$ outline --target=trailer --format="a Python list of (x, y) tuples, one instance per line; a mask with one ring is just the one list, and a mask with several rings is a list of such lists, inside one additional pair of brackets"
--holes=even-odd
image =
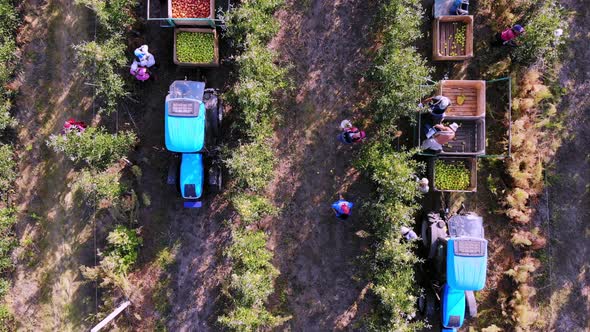
[(216, 18), (216, 5), (215, 0), (148, 0), (147, 7), (147, 20), (160, 22), (160, 26), (164, 28), (172, 28), (174, 36), (173, 49), (173, 62), (179, 66), (190, 67), (215, 67), (219, 66), (220, 59), (219, 50), (219, 35), (216, 28), (221, 25), (221, 20)]

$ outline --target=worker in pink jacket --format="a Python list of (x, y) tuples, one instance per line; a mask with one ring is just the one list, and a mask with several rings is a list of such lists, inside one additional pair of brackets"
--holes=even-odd
[(517, 24), (512, 27), (505, 30), (496, 34), (495, 39), (492, 45), (499, 46), (518, 46), (516, 39), (517, 38), (525, 33), (525, 28)]

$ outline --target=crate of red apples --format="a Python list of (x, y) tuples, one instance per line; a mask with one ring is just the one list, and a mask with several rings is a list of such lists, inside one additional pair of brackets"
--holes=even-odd
[(185, 19), (193, 19), (197, 18), (206, 19), (214, 19), (215, 0), (168, 0), (168, 14), (169, 18), (172, 18), (177, 25), (208, 25), (209, 22), (197, 20), (182, 20)]

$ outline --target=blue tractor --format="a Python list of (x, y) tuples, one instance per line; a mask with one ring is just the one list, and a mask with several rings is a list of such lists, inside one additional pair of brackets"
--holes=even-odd
[(487, 241), (484, 237), (483, 218), (473, 213), (461, 213), (462, 208), (458, 213), (450, 217), (435, 212), (427, 214), (422, 223), (422, 239), (428, 252), (427, 271), (431, 278), (430, 282), (432, 287), (428, 289), (420, 306), (434, 322), (437, 301), (440, 305), (442, 331), (455, 331), (463, 325), (467, 307), (472, 318), (478, 315), (474, 292), (484, 288), (486, 279), (487, 263), (488, 254), (487, 249)]
[(222, 182), (221, 163), (218, 158), (217, 140), (220, 135), (223, 112), (223, 105), (215, 89), (205, 89), (205, 82), (186, 81), (175, 81), (171, 84), (165, 102), (165, 145), (168, 150), (177, 154), (169, 170), (167, 182), (179, 186), (179, 191), (185, 200), (184, 207), (200, 207), (202, 204), (200, 200), (203, 194), (205, 181), (213, 192), (221, 190)]

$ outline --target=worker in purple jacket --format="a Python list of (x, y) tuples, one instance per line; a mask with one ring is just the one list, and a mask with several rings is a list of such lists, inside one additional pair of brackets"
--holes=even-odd
[(332, 204), (332, 209), (335, 213), (336, 217), (341, 220), (345, 220), (350, 216), (352, 207), (353, 207), (353, 203), (344, 200), (342, 195), (340, 195), (340, 199)]

